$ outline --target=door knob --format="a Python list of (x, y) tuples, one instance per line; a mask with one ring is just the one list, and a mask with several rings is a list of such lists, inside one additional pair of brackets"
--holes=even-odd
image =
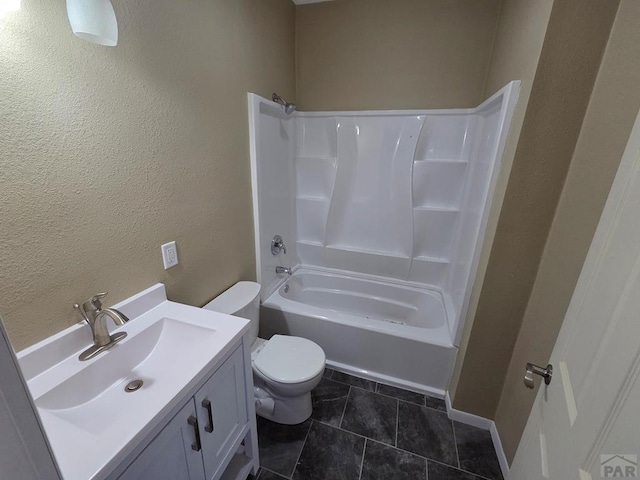
[(551, 364), (548, 364), (546, 368), (541, 367), (537, 365), (530, 363), (526, 363), (526, 371), (524, 379), (524, 383), (527, 388), (532, 389), (535, 387), (534, 380), (534, 375), (538, 375), (544, 378), (545, 385), (549, 385), (551, 381), (553, 372), (553, 368)]

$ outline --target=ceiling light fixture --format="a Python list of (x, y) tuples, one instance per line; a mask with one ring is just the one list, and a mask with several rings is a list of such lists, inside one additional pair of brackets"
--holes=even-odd
[(78, 37), (93, 43), (106, 46), (113, 46), (117, 45), (118, 39), (118, 28), (117, 21), (113, 7), (110, 0), (66, 0), (68, 18), (73, 32)]
[(21, 4), (21, 0), (0, 0), (0, 18), (4, 17), (7, 13), (14, 12), (20, 10)]

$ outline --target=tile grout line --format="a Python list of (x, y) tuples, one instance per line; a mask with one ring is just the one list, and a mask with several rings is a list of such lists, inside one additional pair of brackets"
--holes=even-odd
[(259, 477), (256, 478), (256, 480), (260, 480), (259, 479), (265, 471), (273, 474), (279, 476), (277, 477), (282, 477), (288, 480), (290, 480), (289, 477), (286, 477), (280, 474), (262, 466), (260, 466), (261, 471), (260, 472)]
[(373, 394), (384, 396), (376, 392), (357, 386), (345, 384), (341, 384), (343, 385), (351, 387), (349, 388), (354, 388), (362, 391), (368, 393), (375, 393)]
[(396, 422), (395, 441), (395, 445), (394, 445), (397, 449), (398, 445), (398, 441), (399, 423), (399, 407), (400, 401), (398, 400), (396, 400), (397, 405), (396, 412)]
[(443, 410), (433, 407), (426, 406), (426, 397), (424, 404), (410, 401), (382, 393), (380, 393), (377, 391), (372, 391), (365, 388), (359, 387), (361, 386), (352, 385), (334, 380), (331, 380), (342, 385), (348, 386), (351, 388), (355, 388), (362, 391), (370, 393), (374, 393), (383, 397), (388, 398), (395, 400), (400, 401), (416, 406), (423, 408), (428, 408), (426, 409), (433, 410), (447, 415), (447, 412)]
[(457, 444), (457, 438), (455, 430), (455, 426), (453, 420), (451, 420), (450, 419), (452, 428), (454, 443), (456, 454), (456, 458), (459, 470), (461, 468), (461, 464), (460, 459), (459, 452)]
[[(415, 392), (398, 387), (394, 387), (393, 385), (382, 384), (378, 382), (374, 382), (373, 380), (364, 379), (362, 380), (370, 381), (376, 384), (375, 390), (369, 390), (360, 386), (354, 385), (338, 380), (331, 378), (327, 378), (330, 380), (340, 384), (355, 388), (372, 393), (375, 393), (384, 397), (391, 398), (408, 403), (440, 412), (447, 414), (446, 410), (442, 410), (436, 407), (433, 407), (426, 405), (426, 401), (427, 397), (432, 398), (438, 400), (444, 400), (439, 398), (431, 396), (426, 394)], [(406, 400), (390, 395), (385, 394), (378, 391), (379, 385), (383, 385), (395, 388), (412, 393), (418, 394), (423, 396), (424, 403), (418, 403), (411, 401)], [(353, 377), (357, 378), (361, 379), (361, 377)]]
[(302, 444), (302, 447), (294, 465), (294, 467), (290, 477), (288, 478), (292, 479), (294, 475), (301, 457), (303, 451), (309, 436), (311, 428), (312, 428), (314, 420), (312, 419), (309, 426), (307, 433), (306, 432), (305, 438)]
[(430, 407), (426, 407), (425, 404), (422, 404), (402, 399), (398, 397), (393, 396), (384, 394), (385, 393), (374, 392), (377, 394), (383, 396), (387, 398), (391, 398), (400, 401), (404, 401), (405, 403), (409, 403), (413, 405), (419, 406), (424, 408), (428, 408), (435, 409)]
[(341, 427), (337, 427), (326, 422), (319, 420), (313, 420), (313, 421), (329, 427), (334, 428), (343, 432), (377, 443), (386, 447), (393, 448), (405, 453), (412, 455), (425, 460), (434, 461), (448, 467), (458, 469), (456, 466), (430, 459), (430, 458), (420, 454), (401, 448), (382, 441), (368, 437), (359, 433), (351, 431)]
[[(447, 416), (447, 412), (431, 406), (427, 406), (427, 402), (430, 398), (437, 399), (421, 393), (424, 404), (414, 403), (413, 401), (400, 398), (380, 392), (381, 387), (386, 385), (371, 380), (363, 379), (369, 381), (373, 389), (356, 385), (349, 384), (326, 376), (327, 381), (334, 382), (334, 386), (343, 385), (348, 387), (347, 394), (338, 426), (312, 419), (306, 433), (290, 476), (281, 475), (283, 479), (292, 480), (299, 464), (303, 451), (310, 436), (310, 432), (314, 422), (363, 439), (364, 443), (358, 480), (362, 480), (366, 450), (369, 440), (383, 447), (394, 449), (398, 452), (403, 452), (414, 457), (425, 461), (425, 470), (426, 480), (429, 478), (429, 461), (446, 469), (452, 469), (451, 472), (458, 472), (475, 476), (480, 480), (493, 480), (489, 478), (461, 468), (461, 456), (457, 442), (457, 432), (455, 426), (455, 422), (449, 419), (452, 429), (456, 461), (453, 465), (439, 460), (434, 460), (414, 452), (398, 447), (399, 431), (399, 408), (400, 402), (404, 402), (407, 406), (429, 409), (424, 413), (435, 411)], [(396, 401), (396, 426), (394, 444), (384, 442), (346, 429), (342, 427), (350, 399), (351, 392), (355, 394), (354, 388), (364, 393), (371, 393), (380, 396), (380, 402), (385, 397)], [(257, 480), (270, 473), (281, 476), (263, 466), (256, 479)], [(336, 372), (331, 371), (331, 376)], [(400, 390), (404, 390), (396, 386)]]
[(324, 425), (358, 437), (363, 439), (367, 442), (372, 441), (386, 447), (396, 449), (404, 453), (414, 456), (423, 460), (427, 463), (427, 469), (428, 467), (428, 462), (432, 462), (464, 473), (478, 477), (481, 480), (493, 480), (489, 478), (455, 466), (441, 461), (435, 460), (425, 456), (386, 443), (375, 439), (370, 438), (352, 431), (318, 420), (313, 419), (314, 422)]
[[(428, 399), (437, 397), (431, 397), (424, 394), (420, 394), (425, 404), (416, 403), (410, 400), (402, 399), (392, 395), (388, 395), (380, 392), (380, 387), (386, 385), (371, 380), (363, 379), (371, 383), (373, 389), (347, 383), (332, 378), (334, 371), (330, 371), (330, 376), (324, 378), (336, 384), (341, 384), (348, 387), (347, 394), (339, 422), (337, 426), (313, 419), (307, 431), (290, 477), (283, 477), (289, 480), (293, 478), (307, 441), (310, 435), (310, 431), (314, 422), (328, 426), (363, 439), (364, 443), (362, 454), (360, 469), (359, 478), (361, 480), (363, 473), (364, 461), (367, 447), (369, 441), (373, 441), (377, 444), (395, 449), (399, 452), (404, 452), (409, 455), (413, 456), (417, 459), (422, 458), (425, 462), (425, 473), (428, 480), (428, 472), (429, 462), (441, 465), (446, 468), (451, 468), (460, 472), (478, 476), (478, 480), (492, 480), (488, 478), (462, 469), (454, 422), (450, 420), (455, 448), (456, 464), (454, 465), (431, 459), (427, 457), (405, 449), (398, 447), (399, 429), (399, 406), (401, 401), (408, 405), (413, 405), (419, 408), (425, 408), (432, 412), (435, 411), (445, 415), (448, 414), (436, 407), (427, 406)], [(382, 398), (389, 398), (396, 401), (396, 422), (395, 439), (394, 444), (389, 444), (346, 429), (342, 427), (350, 399), (351, 394), (354, 388), (367, 393), (372, 393), (378, 395)], [(261, 470), (258, 477), (264, 477), (263, 472)], [(268, 472), (275, 473), (266, 468), (262, 468)], [(398, 387), (394, 387), (400, 390), (405, 390)]]
[[(432, 407), (426, 406), (422, 406), (422, 408), (427, 408), (427, 409), (442, 413), (446, 415), (448, 415), (448, 413), (447, 411)], [(412, 402), (408, 402), (406, 403), (410, 403)], [(413, 404), (416, 405), (418, 404)]]
[(337, 428), (343, 431), (351, 433), (360, 436), (364, 438), (373, 440), (378, 442), (395, 448), (397, 445), (398, 419), (398, 415), (399, 405), (400, 400), (396, 398), (380, 395), (382, 399), (387, 399), (392, 400), (396, 402), (396, 420), (394, 438), (394, 444), (390, 443), (369, 437), (365, 435), (349, 430), (343, 427), (342, 425), (351, 393), (354, 388), (363, 392), (367, 394), (371, 394), (378, 395), (376, 392), (359, 388), (360, 387), (350, 386), (349, 394), (348, 394), (347, 398), (339, 426)]
[(364, 461), (368, 440), (369, 439), (365, 438), (364, 446), (362, 454), (361, 464), (360, 467), (359, 480), (361, 480), (362, 476)]
[[(439, 400), (444, 400), (443, 398), (439, 398), (435, 396), (427, 394), (428, 393), (419, 392), (396, 386), (379, 382), (369, 379), (349, 374), (344, 372), (340, 372), (336, 370), (331, 371), (341, 373), (350, 377), (362, 380), (373, 383), (376, 385), (374, 392), (378, 393), (377, 389), (379, 385), (387, 386), (393, 388), (422, 396)], [(333, 372), (330, 378), (329, 376), (328, 378), (336, 382), (352, 386), (356, 386), (351, 384), (338, 380), (332, 378)], [(430, 406), (426, 408), (431, 408)]]
[[(441, 414), (445, 414), (448, 418), (448, 413), (445, 411), (441, 410), (437, 408), (429, 407), (425, 405), (422, 405), (412, 402), (401, 399), (396, 398), (396, 400), (400, 401), (398, 402), (403, 402), (408, 404), (422, 408), (428, 409), (431, 411), (439, 412)], [(394, 398), (396, 397), (388, 397), (390, 398)]]
[(337, 380), (334, 379), (330, 379), (331, 381), (344, 385), (351, 387), (356, 388), (372, 393), (377, 393), (376, 391), (376, 387), (372, 390), (360, 385), (355, 385)]
[[(374, 442), (390, 448), (398, 448), (390, 444), (380, 441), (352, 431), (342, 428), (331, 425), (324, 422), (318, 422), (324, 425), (337, 429), (342, 432), (350, 434), (366, 440), (372, 441)], [(409, 453), (413, 455), (416, 455), (411, 452), (406, 451), (401, 449), (398, 449), (404, 452)]]
[(279, 473), (273, 471), (269, 469), (262, 466), (260, 466), (261, 471), (259, 477), (255, 479), (258, 480), (259, 480), (260, 476), (261, 478), (264, 472), (268, 472), (279, 477), (286, 478), (284, 479), (290, 480), (290, 477), (287, 477)]
[(476, 476), (482, 480), (491, 480), (491, 479), (463, 469), (456, 466), (441, 461), (435, 460), (420, 454), (374, 439), (366, 436), (331, 424), (320, 420), (313, 419), (313, 421), (323, 425), (358, 437), (368, 441), (372, 441), (386, 447), (396, 449), (402, 452), (419, 458), (429, 462), (429, 461), (451, 468)]
[(466, 474), (474, 476), (481, 480), (492, 480), (492, 479), (467, 470), (461, 468), (457, 468), (453, 466), (443, 462), (431, 459), (425, 457), (428, 463), (429, 462), (435, 463), (441, 465), (445, 467), (459, 471)]
[(347, 395), (347, 398), (344, 405), (343, 410), (340, 421), (338, 427), (340, 429), (342, 429), (342, 424), (346, 410), (347, 405), (349, 401), (350, 396), (352, 387), (350, 385), (349, 387), (349, 391)]

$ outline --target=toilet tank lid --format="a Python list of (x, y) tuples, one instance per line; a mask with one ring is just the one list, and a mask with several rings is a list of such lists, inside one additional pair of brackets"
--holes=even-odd
[(244, 308), (254, 300), (260, 294), (260, 284), (249, 281), (242, 281), (237, 283), (205, 305), (203, 308), (209, 310), (232, 315)]

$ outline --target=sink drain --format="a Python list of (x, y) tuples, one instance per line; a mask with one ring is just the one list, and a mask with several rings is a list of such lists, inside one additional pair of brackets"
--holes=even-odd
[(124, 388), (125, 392), (129, 393), (134, 392), (141, 388), (143, 384), (143, 380), (134, 380), (130, 382)]

